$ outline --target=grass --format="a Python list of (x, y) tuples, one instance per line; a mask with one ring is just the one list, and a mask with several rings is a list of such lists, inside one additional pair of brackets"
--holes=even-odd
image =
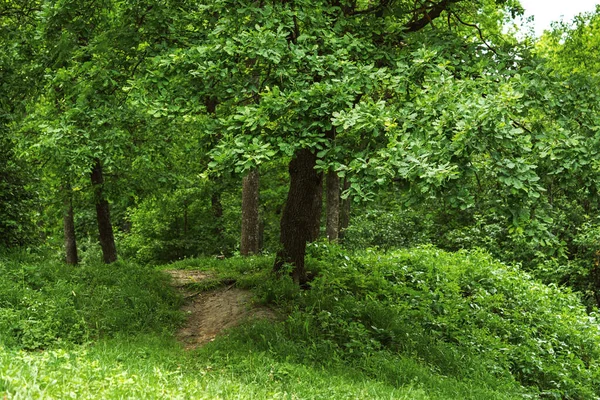
[(172, 269), (191, 270), (198, 270), (205, 271), (210, 274), (210, 278), (194, 284), (189, 284), (190, 288), (201, 290), (208, 290), (235, 282), (237, 287), (246, 288), (250, 289), (258, 286), (269, 279), (273, 261), (272, 257), (259, 256), (243, 257), (238, 257), (221, 259), (213, 257), (206, 257), (191, 259), (185, 259), (170, 264), (157, 266), (156, 270), (168, 270)]
[[(573, 295), (538, 284), (525, 275), (477, 253), (447, 253), (431, 248), (384, 254), (369, 252), (350, 254), (334, 246), (313, 245), (307, 265), (320, 276), (309, 291), (301, 291), (288, 279), (273, 280), (269, 274), (273, 259), (266, 257), (185, 260), (153, 269), (121, 261), (110, 269), (93, 263), (73, 269), (41, 259), (6, 257), (0, 260), (0, 271), (6, 279), (0, 286), (0, 332), (0, 398), (21, 399), (120, 399), (187, 398), (208, 399), (507, 399), (534, 398), (594, 399), (600, 391), (594, 382), (600, 335), (594, 322), (587, 317)], [(257, 300), (277, 305), (286, 318), (278, 322), (267, 321), (249, 322), (197, 350), (185, 351), (172, 334), (182, 319), (176, 310), (180, 302), (167, 285), (168, 279), (161, 269), (202, 269), (213, 278), (195, 288), (206, 290), (233, 280), (241, 287), (254, 289)], [(72, 291), (87, 300), (75, 301)], [(45, 309), (40, 304), (55, 305)]]
[[(232, 337), (222, 338), (197, 351), (185, 352), (172, 338), (153, 335), (115, 338), (88, 345), (69, 346), (37, 352), (0, 348), (0, 394), (12, 399), (60, 399), (67, 398), (90, 399), (116, 399), (120, 398), (143, 399), (165, 398), (230, 399), (355, 399), (359, 398), (382, 399), (507, 399), (520, 397), (479, 387), (476, 382), (461, 382), (435, 374), (427, 367), (407, 358), (365, 360), (363, 365), (353, 366), (337, 361), (327, 366), (300, 362), (281, 350), (293, 344), (283, 343), (268, 350), (256, 349), (250, 335), (270, 329), (266, 323), (238, 329)], [(376, 368), (388, 368), (391, 363), (398, 376), (380, 379), (369, 376), (362, 368), (380, 361), (384, 363)]]

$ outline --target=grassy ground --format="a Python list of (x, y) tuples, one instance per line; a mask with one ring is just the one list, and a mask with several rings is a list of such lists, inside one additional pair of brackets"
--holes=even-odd
[[(538, 398), (542, 392), (546, 398), (591, 399), (599, 392), (595, 382), (599, 336), (572, 296), (538, 284), (516, 270), (502, 266), (481, 255), (444, 253), (430, 248), (394, 254), (349, 255), (333, 247), (312, 248), (309, 266), (320, 276), (309, 291), (300, 291), (290, 281), (269, 279), (270, 258), (186, 260), (157, 268), (145, 268), (122, 262), (108, 270), (102, 265), (85, 265), (74, 269), (42, 259), (30, 260), (17, 257), (0, 258), (0, 273), (7, 278), (0, 286), (0, 399), (149, 399), (156, 398), (191, 399), (503, 399)], [(207, 290), (235, 280), (239, 286), (254, 289), (257, 301), (279, 307), (283, 320), (254, 322), (238, 327), (198, 350), (185, 351), (172, 335), (182, 318), (174, 311), (182, 303), (176, 298), (162, 269), (206, 269), (213, 278), (196, 285), (194, 290)]]
[[(326, 365), (305, 364), (290, 360), (276, 350), (265, 351), (253, 349), (252, 342), (243, 342), (247, 333), (241, 328), (233, 338), (220, 339), (198, 351), (186, 352), (172, 339), (153, 335), (115, 338), (87, 346), (71, 346), (49, 350), (30, 352), (0, 348), (0, 393), (10, 399), (62, 399), (66, 398), (89, 399), (179, 399), (434, 399), (499, 399), (520, 398), (513, 394), (481, 387), (475, 382), (461, 382), (436, 374), (426, 367), (408, 358), (382, 359), (385, 364), (394, 363), (395, 377), (383, 376), (379, 379), (353, 366), (337, 362)], [(267, 325), (253, 327), (253, 331), (269, 329)], [(365, 364), (377, 362), (373, 360), (365, 360)]]

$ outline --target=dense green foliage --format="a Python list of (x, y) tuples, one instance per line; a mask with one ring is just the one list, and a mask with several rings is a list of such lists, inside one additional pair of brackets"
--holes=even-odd
[(12, 141), (6, 136), (6, 131), (0, 127), (0, 248), (12, 247), (31, 243), (33, 234), (32, 233), (32, 214), (31, 209), (35, 204), (33, 194), (26, 190), (26, 186), (29, 182), (30, 178), (27, 173), (21, 162), (15, 159)]
[(67, 267), (63, 263), (26, 255), (13, 255), (0, 257), (0, 273), (3, 278), (0, 283), (0, 338), (5, 345), (28, 349), (37, 349), (64, 343), (81, 343), (103, 336), (112, 336), (119, 333), (134, 333), (152, 331), (171, 331), (181, 319), (176, 309), (181, 302), (166, 284), (167, 280), (161, 273), (129, 263), (118, 263), (111, 267), (95, 262), (78, 267)]
[[(596, 312), (600, 299), (600, 91), (598, 55), (600, 9), (555, 27), (538, 41), (519, 40), (504, 27), (509, 17), (522, 11), (517, 0), (372, 1), (300, 0), (267, 3), (242, 0), (218, 0), (202, 3), (185, 0), (4, 0), (0, 8), (0, 396), (15, 398), (166, 398), (398, 398), (417, 399), (600, 398), (600, 333)], [(201, 349), (184, 353), (171, 335), (185, 317), (177, 310), (183, 301), (172, 289), (162, 268), (210, 269), (210, 278), (189, 287), (200, 292), (231, 284), (254, 290), (257, 300), (277, 309), (281, 320), (245, 325)], [(256, 233), (263, 256), (238, 258), (242, 219), (242, 176), (251, 169), (260, 175)], [(331, 215), (351, 216), (337, 245), (315, 240)], [(321, 204), (324, 198), (351, 201), (350, 210)], [(323, 174), (341, 179), (343, 191), (323, 185)]]
[(584, 13), (576, 16), (573, 21), (555, 23), (552, 30), (546, 31), (537, 45), (538, 51), (543, 54), (557, 71), (563, 74), (580, 73), (597, 76), (600, 71), (597, 61), (599, 53), (600, 27), (599, 10), (597, 6), (596, 12)]
[[(574, 25), (558, 27), (534, 48), (502, 31), (506, 16), (520, 11), (516, 1), (451, 1), (422, 15), (410, 1), (396, 1), (384, 7), (305, 0), (271, 5), (217, 1), (203, 6), (187, 1), (160, 2), (154, 0), (85, 2), (32, 0), (25, 3), (7, 1), (1, 18), (4, 46), (11, 51), (1, 58), (4, 85), (2, 131), (13, 137), (0, 159), (0, 172), (7, 171), (9, 187), (1, 188), (3, 221), (13, 232), (2, 236), (5, 242), (21, 243), (32, 215), (51, 247), (61, 242), (65, 198), (74, 205), (76, 237), (96, 240), (94, 205), (98, 196), (89, 181), (90, 169), (97, 164), (104, 169), (103, 195), (110, 203), (120, 252), (148, 264), (207, 254), (234, 254), (238, 247), (240, 175), (258, 165), (265, 174), (261, 196), (265, 250), (280, 251), (278, 236), (286, 189), (285, 164), (302, 148), (314, 152), (318, 171), (332, 169), (350, 183), (345, 195), (375, 202), (357, 216), (348, 233), (348, 247), (353, 247), (352, 231), (367, 233), (355, 239), (365, 246), (391, 247), (429, 242), (449, 250), (482, 246), (505, 262), (518, 262), (548, 282), (567, 284), (583, 292), (591, 306), (596, 300), (595, 246), (590, 238), (598, 225), (598, 90), (592, 64), (597, 22), (594, 14), (579, 17)], [(25, 194), (15, 155), (38, 166)], [(392, 210), (397, 216), (386, 216), (388, 228), (361, 223)], [(40, 197), (39, 216), (21, 201), (26, 196)], [(425, 230), (404, 229), (407, 215)], [(429, 29), (428, 17), (437, 16), (434, 29)], [(392, 198), (394, 203), (379, 207), (382, 198)]]
[(456, 357), (462, 358), (464, 374), (469, 354), (481, 357), (476, 363), (486, 365), (486, 370), (500, 374), (510, 372), (521, 384), (535, 386), (545, 393), (576, 398), (590, 398), (598, 394), (600, 352), (598, 328), (595, 317), (588, 315), (576, 296), (536, 282), (516, 268), (503, 265), (480, 253), (449, 253), (429, 248), (383, 254), (374, 251), (350, 257), (336, 248), (315, 245), (316, 268), (324, 268), (323, 276), (316, 280), (310, 293), (306, 294), (313, 327), (321, 336), (330, 336), (334, 345), (344, 348), (346, 353), (360, 352), (371, 346), (420, 356), (435, 363), (445, 373), (451, 374), (456, 367)]
[[(147, 384), (151, 393), (195, 394), (204, 389), (213, 396), (278, 397), (285, 392), (311, 398), (330, 384), (332, 396), (353, 397), (362, 390), (374, 397), (504, 399), (539, 393), (548, 398), (591, 399), (599, 394), (600, 335), (594, 317), (588, 316), (575, 295), (536, 282), (516, 268), (499, 264), (483, 253), (451, 253), (429, 248), (384, 253), (369, 251), (351, 254), (338, 247), (319, 243), (311, 246), (309, 266), (318, 275), (309, 291), (302, 291), (290, 281), (267, 278), (272, 259), (267, 257), (185, 260), (167, 267), (201, 269), (212, 272), (214, 280), (193, 289), (209, 290), (220, 283), (236, 280), (241, 287), (255, 287), (257, 299), (278, 306), (283, 320), (277, 323), (252, 323), (241, 327), (199, 351), (185, 354), (168, 339), (157, 339), (177, 326), (177, 298), (163, 286), (166, 278), (158, 271), (118, 262), (109, 275), (107, 268), (96, 264), (70, 269), (21, 257), (2, 260), (3, 273), (13, 279), (1, 287), (2, 309), (2, 346), (0, 356), (11, 361), (3, 364), (2, 392), (40, 398), (47, 392), (59, 397), (66, 391), (73, 391), (83, 398), (93, 396), (92, 386), (78, 386), (77, 381), (111, 381), (102, 387), (107, 397), (132, 396)], [(117, 338), (82, 347), (72, 347), (72, 343), (86, 342), (99, 336)], [(39, 368), (45, 369), (34, 386), (22, 384)], [(155, 333), (128, 346), (123, 343), (143, 331)], [(46, 348), (43, 353), (23, 353), (18, 348)], [(66, 380), (65, 373), (76, 367), (78, 373)], [(363, 382), (356, 387), (351, 381)]]

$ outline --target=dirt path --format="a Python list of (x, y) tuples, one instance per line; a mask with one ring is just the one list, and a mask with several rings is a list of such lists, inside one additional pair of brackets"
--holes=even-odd
[(263, 318), (275, 319), (275, 313), (268, 307), (252, 305), (251, 300), (252, 294), (247, 290), (236, 288), (232, 285), (204, 292), (192, 292), (185, 285), (211, 278), (211, 275), (204, 272), (192, 270), (168, 270), (164, 271), (172, 276), (175, 288), (183, 294), (185, 301), (182, 310), (189, 315), (187, 321), (177, 334), (178, 339), (183, 342), (187, 349), (193, 349), (211, 341), (224, 330), (235, 326), (249, 319)]

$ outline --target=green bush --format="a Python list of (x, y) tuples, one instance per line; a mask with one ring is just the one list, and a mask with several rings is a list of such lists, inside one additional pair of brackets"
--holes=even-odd
[(574, 288), (580, 293), (583, 301), (587, 306), (589, 310), (596, 310), (600, 303), (600, 222), (587, 221), (578, 227), (572, 241), (572, 246), (569, 260), (561, 262), (555, 259), (548, 259), (535, 265), (533, 273), (545, 282), (552, 282)]
[(14, 145), (10, 134), (6, 129), (6, 114), (0, 116), (0, 249), (21, 246), (35, 242), (35, 226), (32, 220), (36, 199), (31, 191), (26, 190), (26, 186), (33, 181), (30, 173), (23, 162), (16, 159), (13, 149)]
[(371, 209), (352, 218), (352, 223), (343, 233), (343, 240), (344, 246), (350, 249), (362, 249), (373, 247), (384, 249), (409, 247), (430, 242), (429, 233), (431, 229), (431, 220), (408, 209), (397, 208), (385, 209)]
[(346, 357), (366, 357), (374, 351), (384, 350), (416, 356), (448, 375), (479, 376), (481, 381), (511, 375), (523, 385), (539, 391), (546, 398), (592, 399), (600, 395), (600, 333), (595, 315), (589, 316), (575, 295), (554, 286), (547, 286), (537, 282), (517, 268), (493, 261), (490, 256), (480, 252), (449, 253), (431, 248), (398, 251), (386, 254), (369, 251), (351, 255), (336, 247), (323, 244), (311, 245), (310, 265), (321, 273), (308, 293), (289, 292), (290, 306), (295, 305), (306, 314), (292, 314), (300, 323), (290, 323), (293, 336), (301, 336), (302, 329), (340, 351)]
[(44, 348), (60, 342), (70, 342), (79, 343), (102, 336), (111, 336), (117, 333), (134, 333), (169, 329), (177, 325), (182, 318), (177, 310), (180, 301), (167, 284), (166, 277), (159, 272), (130, 263), (120, 262), (108, 265), (97, 263), (86, 264), (79, 266), (68, 266), (58, 262), (12, 256), (0, 258), (0, 274), (3, 278), (0, 282), (0, 340), (7, 345), (33, 349)]
[(125, 255), (143, 263), (164, 263), (185, 258), (219, 254), (231, 255), (236, 249), (239, 239), (239, 226), (241, 219), (237, 205), (240, 196), (225, 193), (222, 198), (223, 215), (219, 218), (215, 217), (211, 204), (210, 196), (201, 190), (195, 191), (180, 190), (155, 198), (149, 198), (140, 203), (130, 214), (131, 229), (129, 233), (120, 235), (120, 247)]

